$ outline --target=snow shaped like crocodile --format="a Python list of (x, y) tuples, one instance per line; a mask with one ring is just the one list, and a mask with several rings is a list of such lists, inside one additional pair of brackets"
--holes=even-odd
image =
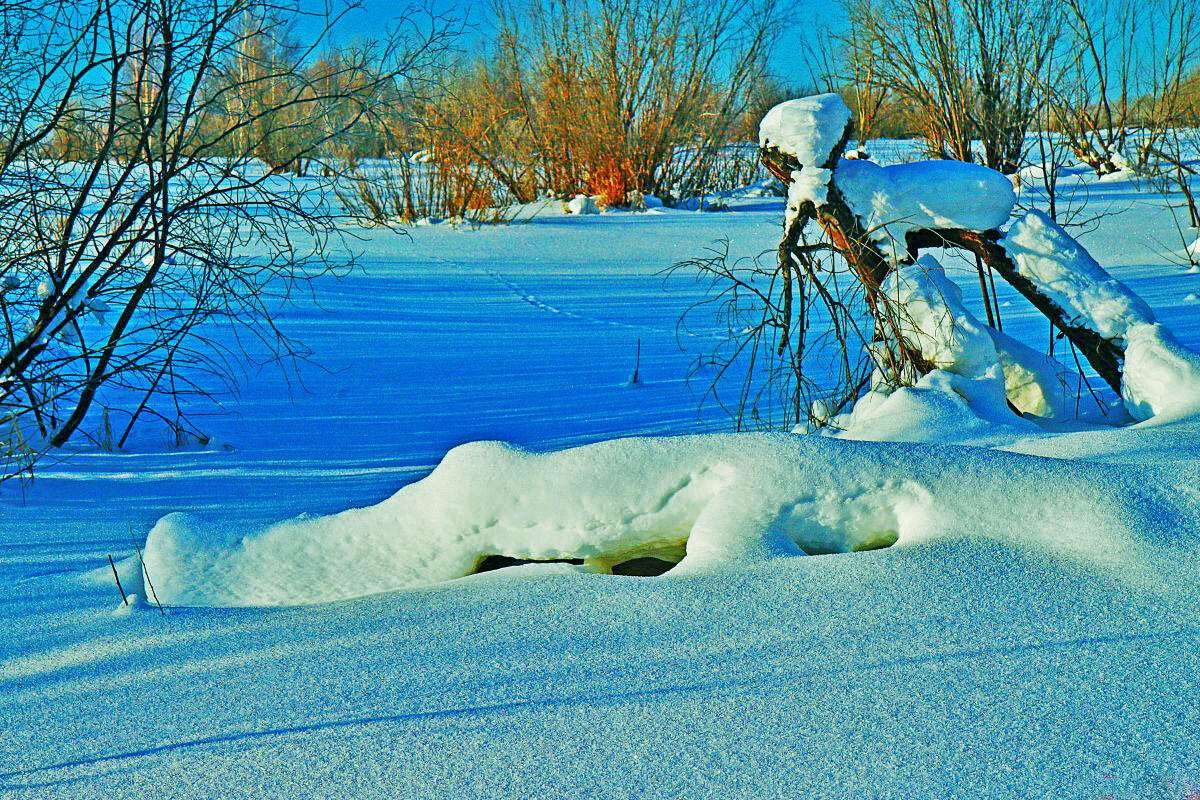
[[(471, 575), (490, 554), (527, 559), (584, 558), (580, 571), (604, 572), (621, 560), (649, 555), (682, 560), (669, 577), (805, 554), (839, 553), (955, 536), (982, 536), (1103, 564), (1151, 563), (1163, 517), (1185, 513), (1161, 499), (1149, 501), (1129, 488), (1128, 471), (972, 448), (847, 441), (783, 434), (725, 434), (614, 440), (547, 454), (534, 454), (491, 441), (455, 447), (431, 474), (377, 505), (324, 517), (291, 519), (255, 531), (212, 524), (182, 513), (165, 516), (148, 535), (145, 563), (160, 601), (169, 605), (235, 606), (307, 604), (428, 585)], [(1195, 520), (1171, 525), (1174, 530), (1200, 529)]]

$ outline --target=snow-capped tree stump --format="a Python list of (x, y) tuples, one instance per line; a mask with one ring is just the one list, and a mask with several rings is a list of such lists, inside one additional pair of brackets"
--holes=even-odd
[[(785, 292), (789, 292), (794, 263), (814, 248), (800, 244), (806, 221), (815, 219), (844, 258), (863, 287), (880, 332), (895, 326), (885, 316), (890, 312), (879, 300), (883, 281), (898, 264), (914, 264), (921, 249), (948, 246), (968, 251), (997, 273), (1034, 306), (1061, 332), (1115, 391), (1121, 393), (1124, 346), (1120, 339), (1105, 335), (1071, 313), (1024, 273), (1003, 245), (999, 225), (1007, 219), (1012, 202), (997, 216), (980, 194), (987, 194), (982, 184), (975, 198), (984, 200), (978, 219), (992, 219), (987, 227), (944, 227), (939, 216), (923, 205), (913, 218), (883, 219), (872, 225), (846, 194), (857, 191), (869, 206), (872, 193), (843, 183), (848, 176), (869, 187), (874, 175), (845, 176), (845, 164), (861, 164), (841, 159), (853, 127), (848, 111), (835, 94), (790, 101), (774, 108), (763, 120), (760, 139), (762, 164), (788, 188), (788, 207), (784, 233), (779, 248), (779, 261)], [(932, 168), (963, 181), (958, 172), (974, 175), (966, 183), (979, 182), (981, 166), (931, 161)], [(933, 369), (933, 361), (911, 350), (910, 342), (897, 343), (916, 372), (923, 374)], [(868, 163), (854, 167), (857, 172), (883, 169)], [(887, 232), (889, 225), (903, 229), (899, 237)], [(936, 192), (936, 175), (924, 189)], [(945, 218), (954, 219), (953, 208)]]
[[(835, 247), (846, 256), (847, 260), (867, 289), (871, 298), (890, 269), (889, 260), (870, 240), (859, 219), (855, 216), (838, 190), (835, 181), (831, 181), (827, 194), (827, 201), (820, 205), (809, 199), (801, 200), (796, 215), (788, 222), (780, 248), (781, 264), (789, 261), (798, 244), (801, 232), (807, 220), (816, 220), (828, 234)], [(794, 157), (775, 148), (764, 148), (761, 152), (762, 161), (766, 168), (788, 188), (792, 183), (794, 174), (802, 172), (803, 166)], [(852, 122), (846, 124), (842, 137), (821, 168), (832, 172), (841, 158), (853, 128)]]

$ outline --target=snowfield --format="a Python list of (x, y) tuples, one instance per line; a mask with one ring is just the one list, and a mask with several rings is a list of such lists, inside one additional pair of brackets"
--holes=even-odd
[[(1007, 237), (1016, 261), (1082, 314), (1101, 308), (1130, 349), (1125, 401), (1054, 382), (1069, 354), (1046, 358), (1046, 320), (1002, 286), (1003, 335), (985, 329), (974, 266), (948, 257), (899, 274), (894, 286), (920, 325), (950, 310), (970, 324), (933, 331), (938, 368), (914, 387), (866, 396), (828, 435), (738, 434), (683, 381), (689, 359), (721, 330), (675, 327), (704, 287), (659, 272), (724, 237), (737, 255), (775, 248), (787, 200), (739, 195), (728, 213), (542, 213), (523, 223), (471, 232), (440, 225), (414, 227), (410, 238), (362, 231), (365, 272), (322, 286), (321, 306), (292, 309), (284, 320), (322, 362), (291, 388), (272, 370), (253, 373), (207, 448), (167, 450), (149, 434), (127, 453), (78, 452), (26, 487), (4, 484), (0, 505), (0, 798), (805, 797), (1183, 798), (1200, 791), (1200, 373), (1200, 321), (1193, 298), (1200, 286), (1162, 199), (1124, 176), (1099, 181), (1073, 170), (1093, 209), (1112, 212), (1080, 237), (1101, 270), (1085, 288), (1038, 258), (1056, 232), (1035, 214)], [(878, 214), (894, 217), (902, 170), (843, 161), (875, 184)], [(639, 557), (680, 563), (660, 578), (606, 573)], [(473, 574), (489, 555), (547, 562)], [(1021, 408), (1047, 419), (1019, 418), (1004, 406), (1005, 387)], [(107, 555), (134, 601), (123, 606)], [(1077, 299), (1100, 284), (1112, 290), (1103, 298)], [(1037, 198), (1023, 187), (1016, 217)], [(995, 207), (964, 210), (990, 222)], [(629, 384), (640, 340), (639, 384)]]

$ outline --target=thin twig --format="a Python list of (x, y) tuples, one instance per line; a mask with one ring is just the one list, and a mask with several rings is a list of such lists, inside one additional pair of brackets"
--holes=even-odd
[(129, 527), (129, 533), (137, 554), (142, 570), (145, 581), (150, 590), (153, 599), (161, 613), (165, 618), (165, 611), (158, 599), (152, 583), (139, 546), (133, 533), (131, 524)]
[(112, 556), (109, 553), (108, 558), (113, 575), (121, 595), (124, 605), (128, 606), (128, 600), (120, 581)]

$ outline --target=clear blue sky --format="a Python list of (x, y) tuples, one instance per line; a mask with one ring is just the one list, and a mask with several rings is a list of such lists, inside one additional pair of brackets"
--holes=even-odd
[[(408, 5), (407, 0), (362, 0), (363, 8), (349, 13), (343, 21), (335, 41), (344, 42), (363, 36), (375, 36)], [(790, 37), (785, 34), (783, 41), (791, 40), (791, 44), (778, 47), (772, 58), (772, 70), (784, 84), (790, 86), (802, 86), (808, 83), (809, 72), (803, 60), (802, 32), (796, 27)], [(469, 33), (465, 40), (468, 47), (480, 38), (480, 33), (488, 32), (491, 17), (490, 2), (467, 3), (450, 0), (431, 0), (432, 7), (437, 11), (454, 14), (464, 19), (476, 32), (473, 37)], [(807, 18), (806, 27), (824, 23), (838, 24), (842, 17), (839, 4), (830, 0), (799, 0), (791, 4), (793, 13)], [(326, 7), (326, 0), (299, 0), (302, 8), (319, 11)], [(300, 24), (296, 32), (301, 39), (315, 32), (316, 23)], [(341, 0), (329, 0), (336, 6)]]

